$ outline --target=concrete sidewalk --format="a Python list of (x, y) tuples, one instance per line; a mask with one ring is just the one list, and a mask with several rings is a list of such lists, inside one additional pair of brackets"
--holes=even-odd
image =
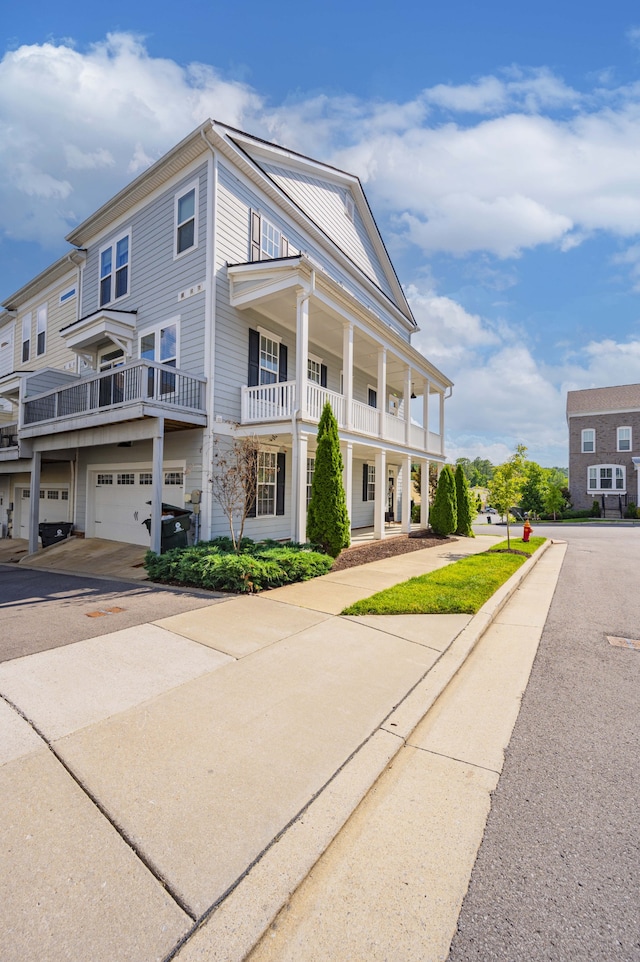
[[(477, 616), (405, 616), (394, 618), (335, 618), (341, 608), (386, 586), (488, 547), (492, 539), (479, 538), (374, 563), (254, 597), (234, 597), (211, 606), (0, 665), (0, 805), (4, 814), (0, 831), (3, 960), (154, 960), (177, 956), (181, 959), (243, 959), (248, 953), (476, 645), (508, 591)], [(538, 557), (519, 569), (520, 581)]]

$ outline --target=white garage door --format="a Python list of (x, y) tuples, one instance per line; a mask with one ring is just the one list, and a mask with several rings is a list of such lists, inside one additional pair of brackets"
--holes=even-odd
[[(94, 537), (146, 546), (150, 545), (150, 535), (143, 521), (150, 517), (150, 504), (152, 493), (152, 481), (151, 466), (137, 465), (120, 470), (93, 471), (90, 475), (90, 483), (93, 489), (93, 523), (88, 523), (88, 531)], [(163, 476), (162, 501), (178, 507), (184, 507), (184, 471), (177, 469), (164, 469)]]
[[(63, 522), (70, 521), (69, 485), (43, 485), (40, 490), (39, 509), (39, 522)], [(28, 539), (30, 528), (30, 488), (16, 486), (15, 498), (16, 502), (14, 537)]]

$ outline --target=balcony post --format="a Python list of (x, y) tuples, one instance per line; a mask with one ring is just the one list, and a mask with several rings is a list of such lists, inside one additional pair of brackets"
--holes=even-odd
[(152, 465), (152, 492), (151, 515), (151, 540), (150, 547), (153, 552), (160, 555), (161, 549), (161, 533), (163, 462), (164, 434), (164, 418), (158, 418), (156, 422), (156, 429), (153, 436)]
[(386, 468), (386, 451), (383, 449), (377, 449), (375, 457), (375, 489), (374, 512), (374, 540), (382, 540), (385, 536), (385, 512), (387, 493)]
[(427, 459), (421, 461), (421, 498), (420, 521), (421, 527), (426, 528), (429, 522), (429, 479), (430, 461)]
[(343, 391), (345, 398), (345, 404), (346, 408), (345, 417), (345, 426), (347, 430), (351, 430), (353, 423), (352, 403), (353, 399), (353, 341), (354, 335), (352, 322), (345, 322), (343, 326)]
[(306, 419), (308, 406), (307, 399), (307, 377), (308, 355), (309, 325), (309, 293), (300, 292), (297, 297), (296, 318), (296, 409), (300, 411), (301, 419)]
[(351, 528), (353, 493), (353, 446), (352, 442), (346, 442), (341, 445), (344, 466), (343, 475), (343, 482), (345, 493), (346, 506), (348, 515), (350, 528)]
[(405, 443), (410, 447), (411, 439), (411, 392), (411, 369), (409, 365), (407, 365), (405, 370), (404, 393), (405, 436)]
[(428, 378), (425, 378), (424, 383), (423, 406), (423, 417), (424, 439), (424, 450), (429, 452), (429, 397), (430, 383)]
[(401, 529), (403, 533), (409, 533), (411, 529), (411, 500), (412, 490), (411, 467), (411, 458), (408, 454), (403, 460), (402, 464), (403, 488)]
[(31, 467), (29, 517), (30, 522), (29, 529), (29, 555), (38, 551), (39, 527), (39, 500), (41, 468), (41, 451), (33, 451)]
[(379, 411), (379, 437), (385, 438), (385, 417), (387, 405), (385, 400), (386, 396), (386, 378), (387, 356), (386, 348), (382, 347), (378, 352), (377, 400), (377, 404)]

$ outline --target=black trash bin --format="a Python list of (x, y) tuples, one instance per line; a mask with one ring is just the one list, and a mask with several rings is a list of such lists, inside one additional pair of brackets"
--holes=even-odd
[(71, 522), (44, 522), (39, 524), (38, 531), (42, 544), (43, 548), (47, 547), (67, 539), (71, 532), (73, 525)]
[[(171, 515), (162, 519), (161, 526), (161, 554), (175, 547), (188, 547), (188, 533), (191, 527), (190, 512), (183, 507), (179, 507), (162, 503), (162, 515)], [(142, 522), (151, 533), (151, 517)]]

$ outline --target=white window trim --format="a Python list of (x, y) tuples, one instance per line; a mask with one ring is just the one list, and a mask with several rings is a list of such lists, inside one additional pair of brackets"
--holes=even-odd
[[(32, 334), (32, 313), (30, 312), (23, 316), (22, 320), (20, 350), (20, 364), (28, 363), (31, 358)], [(26, 342), (28, 345), (27, 356), (24, 358), (24, 346)], [(28, 335), (25, 338), (25, 333)]]
[[(592, 454), (596, 452), (596, 434), (595, 429), (591, 428), (582, 429), (581, 434), (581, 453)], [(593, 435), (593, 450), (585, 450), (585, 433), (590, 431)]]
[(76, 297), (77, 291), (76, 285), (73, 285), (60, 293), (59, 298), (59, 304), (64, 304)]
[[(35, 344), (37, 357), (41, 357), (46, 354), (47, 346), (47, 322), (48, 314), (47, 303), (45, 302), (36, 309), (36, 335)], [(39, 345), (40, 334), (44, 334), (44, 345), (42, 350), (40, 350)]]
[[(174, 199), (174, 207), (173, 260), (180, 259), (189, 254), (198, 248), (199, 222), (199, 181), (196, 179), (177, 192)], [(194, 244), (180, 252), (177, 251), (178, 229), (180, 225), (178, 222), (178, 207), (180, 199), (190, 192), (191, 190), (195, 190), (194, 201)]]
[[(158, 323), (140, 330), (138, 338), (138, 358), (142, 359), (141, 350), (141, 342), (144, 337), (150, 334), (154, 334), (156, 338), (155, 344), (158, 349), (160, 342), (160, 335), (162, 330), (172, 325), (176, 326), (176, 359), (175, 366), (177, 370), (180, 365), (180, 327), (181, 315), (177, 315)], [(165, 363), (162, 361), (156, 361), (154, 357), (154, 363)]]
[[(321, 384), (322, 372), (321, 370), (324, 363), (323, 359), (320, 357), (311, 353), (308, 353), (307, 358), (307, 379), (312, 383), (316, 383), (319, 387)], [(309, 379), (309, 363), (310, 361), (318, 366), (318, 379), (317, 381)]]
[[(609, 464), (601, 464), (589, 465), (587, 468), (587, 493), (592, 495), (611, 494), (626, 495), (627, 491), (627, 474), (625, 465), (607, 463)], [(601, 487), (601, 471), (604, 469), (612, 469), (612, 487), (605, 488)], [(597, 488), (589, 487), (590, 472), (595, 469), (596, 474)], [(622, 471), (623, 488), (618, 488), (615, 486), (616, 482), (616, 470)]]
[(375, 502), (376, 478), (376, 471), (375, 464), (367, 463), (367, 503), (371, 503)]
[[(105, 308), (112, 304), (121, 302), (130, 296), (131, 286), (132, 246), (132, 231), (130, 226), (128, 229), (121, 232), (109, 243), (105, 244), (99, 249), (98, 256), (98, 308)], [(128, 236), (128, 259), (127, 266), (128, 270), (127, 281), (127, 289), (126, 293), (116, 298), (112, 296), (109, 301), (101, 302), (101, 286), (102, 282), (101, 269), (102, 254), (108, 249), (112, 248), (111, 291), (111, 296), (115, 291), (115, 281), (116, 269), (115, 260), (117, 243)]]
[[(262, 448), (258, 453), (258, 479), (256, 485), (256, 518), (261, 517), (275, 517), (277, 510), (277, 496), (278, 464), (277, 449)], [(271, 455), (275, 460), (274, 469), (274, 478), (273, 482), (264, 482), (259, 480), (260, 463), (260, 458), (267, 455)], [(269, 512), (261, 512), (259, 509), (259, 490), (261, 486), (266, 487), (272, 487), (273, 491), (273, 511)]]
[[(617, 434), (617, 451), (620, 453), (630, 453), (632, 449), (633, 443), (633, 436), (632, 427), (629, 425), (618, 426), (616, 434)], [(629, 448), (620, 448), (620, 431), (629, 431)]]

